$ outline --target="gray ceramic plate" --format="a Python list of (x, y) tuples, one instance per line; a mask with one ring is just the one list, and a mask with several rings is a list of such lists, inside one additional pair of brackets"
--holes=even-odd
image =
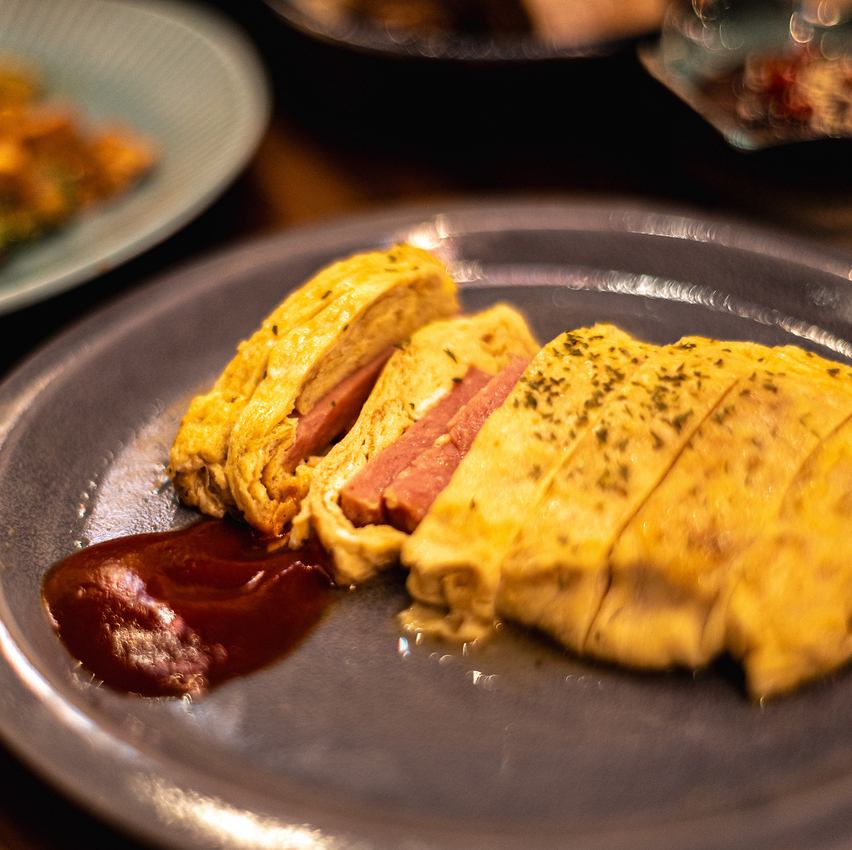
[(439, 249), (467, 283), (463, 294), (470, 309), (508, 298), (526, 310), (543, 339), (567, 327), (606, 318), (659, 343), (688, 332), (806, 345), (834, 357), (849, 356), (852, 339), (851, 263), (818, 249), (742, 227), (620, 207), (508, 204), (399, 212), (275, 237), (178, 272), (92, 316), (30, 359), (0, 390), (0, 515), (3, 531), (0, 582), (0, 731), (18, 753), (78, 801), (136, 834), (179, 848), (371, 848), (574, 847), (586, 850), (849, 847), (852, 835), (852, 674), (843, 674), (761, 708), (749, 703), (728, 673), (643, 676), (581, 662), (534, 638), (508, 631), (496, 643), (465, 656), (444, 647), (406, 644), (393, 616), (406, 603), (400, 575), (342, 596), (295, 654), (194, 702), (130, 698), (97, 686), (73, 663), (53, 634), (40, 607), (39, 580), (50, 563), (82, 543), (190, 521), (162, 483), (162, 461), (188, 396), (213, 377), (242, 338), (286, 291), (331, 258), (406, 235)]
[(0, 262), (0, 313), (31, 303), (93, 277), (163, 240), (200, 212), (224, 189), (253, 153), (265, 127), (269, 106), (265, 77), (252, 46), (222, 18), (198, 6), (164, 0), (140, 3), (94, 0), (5, 0), (0, 5), (0, 55), (12, 55), (33, 63), (44, 74), (46, 96), (78, 106), (82, 119), (97, 123), (120, 122), (151, 138), (160, 150), (160, 163), (141, 185), (110, 202), (92, 209), (50, 236), (24, 246)]

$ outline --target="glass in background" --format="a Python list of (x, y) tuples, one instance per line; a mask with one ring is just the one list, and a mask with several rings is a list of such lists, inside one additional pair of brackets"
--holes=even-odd
[[(667, 9), (660, 46), (660, 58), (665, 68), (687, 81), (718, 109), (727, 110), (741, 126), (762, 134), (763, 143), (820, 137), (852, 135), (852, 0), (676, 0)], [(759, 145), (738, 144), (743, 147)]]

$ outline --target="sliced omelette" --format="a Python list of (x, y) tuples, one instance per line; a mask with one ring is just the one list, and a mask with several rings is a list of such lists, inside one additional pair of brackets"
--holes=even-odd
[(756, 698), (773, 696), (840, 667), (852, 658), (852, 501), (852, 420), (847, 419), (814, 450), (787, 492), (781, 510), (758, 541), (741, 555), (738, 565), (738, 579), (726, 610), (726, 645), (744, 667), (749, 692)]
[(328, 266), (292, 294), (267, 317), (252, 337), (240, 344), (236, 355), (209, 391), (194, 398), (182, 422), (170, 454), (170, 474), (181, 501), (215, 517), (234, 511), (263, 533), (278, 534), (295, 514), (309, 484), (310, 471), (302, 461), (319, 446), (313, 443), (336, 435), (330, 432), (350, 424), (343, 414), (357, 414), (358, 401), (363, 400), (394, 345), (427, 322), (451, 315), (458, 310), (455, 285), (437, 257), (410, 245), (398, 245), (388, 250), (359, 254)]
[[(418, 331), (393, 354), (354, 426), (314, 469), (310, 491), (292, 528), (291, 543), (298, 544), (313, 531), (332, 556), (335, 580), (342, 584), (361, 583), (396, 560), (407, 534), (391, 526), (381, 512), (381, 482), (370, 492), (370, 480), (358, 486), (358, 477), (372, 460), (396, 446), (405, 434), (416, 439), (422, 434), (422, 444), (399, 447), (399, 460), (386, 458), (389, 484), (413, 454), (430, 446), (443, 429), (433, 432), (421, 428), (430, 413), (455, 400), (455, 411), (514, 357), (532, 357), (539, 347), (521, 314), (507, 305), (498, 305), (477, 314), (434, 322)], [(344, 496), (350, 496), (352, 507), (348, 506)]]
[(402, 615), (406, 628), (471, 640), (489, 631), (494, 621), (495, 596), (504, 554), (564, 455), (588, 433), (609, 398), (622, 391), (651, 348), (612, 326), (598, 325), (563, 334), (542, 348), (502, 406), (489, 416), (469, 451), (418, 527), (403, 545), (401, 559), (410, 571), (407, 587), (417, 604)]
[(503, 562), (496, 608), (502, 616), (544, 631), (575, 652), (584, 652), (588, 634), (608, 586), (610, 553), (621, 532), (665, 476), (705, 417), (710, 414), (740, 376), (752, 372), (765, 349), (748, 343), (723, 343), (701, 338), (687, 338), (675, 344), (651, 349), (646, 360), (618, 393), (608, 400), (591, 430), (582, 436), (566, 456), (531, 510)]
[[(610, 557), (610, 583), (584, 647), (585, 652), (607, 660), (648, 668), (704, 665), (724, 650), (728, 591), (737, 579), (738, 557), (754, 543), (777, 514), (785, 494), (806, 459), (833, 429), (852, 413), (852, 381), (837, 375), (835, 365), (793, 347), (767, 350), (749, 374), (739, 378), (692, 437), (675, 464), (620, 535)], [(765, 563), (763, 572), (773, 571), (772, 562)]]

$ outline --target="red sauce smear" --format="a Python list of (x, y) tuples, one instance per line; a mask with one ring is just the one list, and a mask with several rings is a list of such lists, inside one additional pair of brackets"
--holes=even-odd
[(222, 681), (255, 670), (293, 648), (319, 619), (331, 596), (326, 554), (314, 545), (293, 552), (280, 542), (261, 539), (250, 528), (228, 521), (207, 520), (178, 531), (123, 537), (88, 547), (55, 564), (45, 576), (42, 596), (57, 632), (73, 656), (111, 688), (151, 696), (197, 694)]

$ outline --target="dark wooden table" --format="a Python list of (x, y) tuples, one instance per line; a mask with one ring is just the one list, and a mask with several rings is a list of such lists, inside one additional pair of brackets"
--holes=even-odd
[[(827, 142), (745, 155), (729, 149), (711, 129), (644, 73), (631, 50), (606, 58), (515, 68), (431, 68), (410, 62), (392, 67), (369, 57), (339, 54), (283, 30), (261, 4), (220, 2), (220, 6), (246, 30), (262, 52), (275, 90), (274, 115), (256, 157), (234, 185), (203, 215), (177, 235), (128, 264), (60, 296), (0, 318), (0, 374), (5, 374), (44, 341), (81, 317), (165, 271), (250, 237), (334, 217), (403, 203), (531, 195), (570, 199), (628, 199), (745, 218), (815, 238), (852, 254), (852, 170), (849, 166), (850, 142)], [(62, 798), (5, 750), (0, 751), (0, 848), (17, 849), (139, 846)]]

